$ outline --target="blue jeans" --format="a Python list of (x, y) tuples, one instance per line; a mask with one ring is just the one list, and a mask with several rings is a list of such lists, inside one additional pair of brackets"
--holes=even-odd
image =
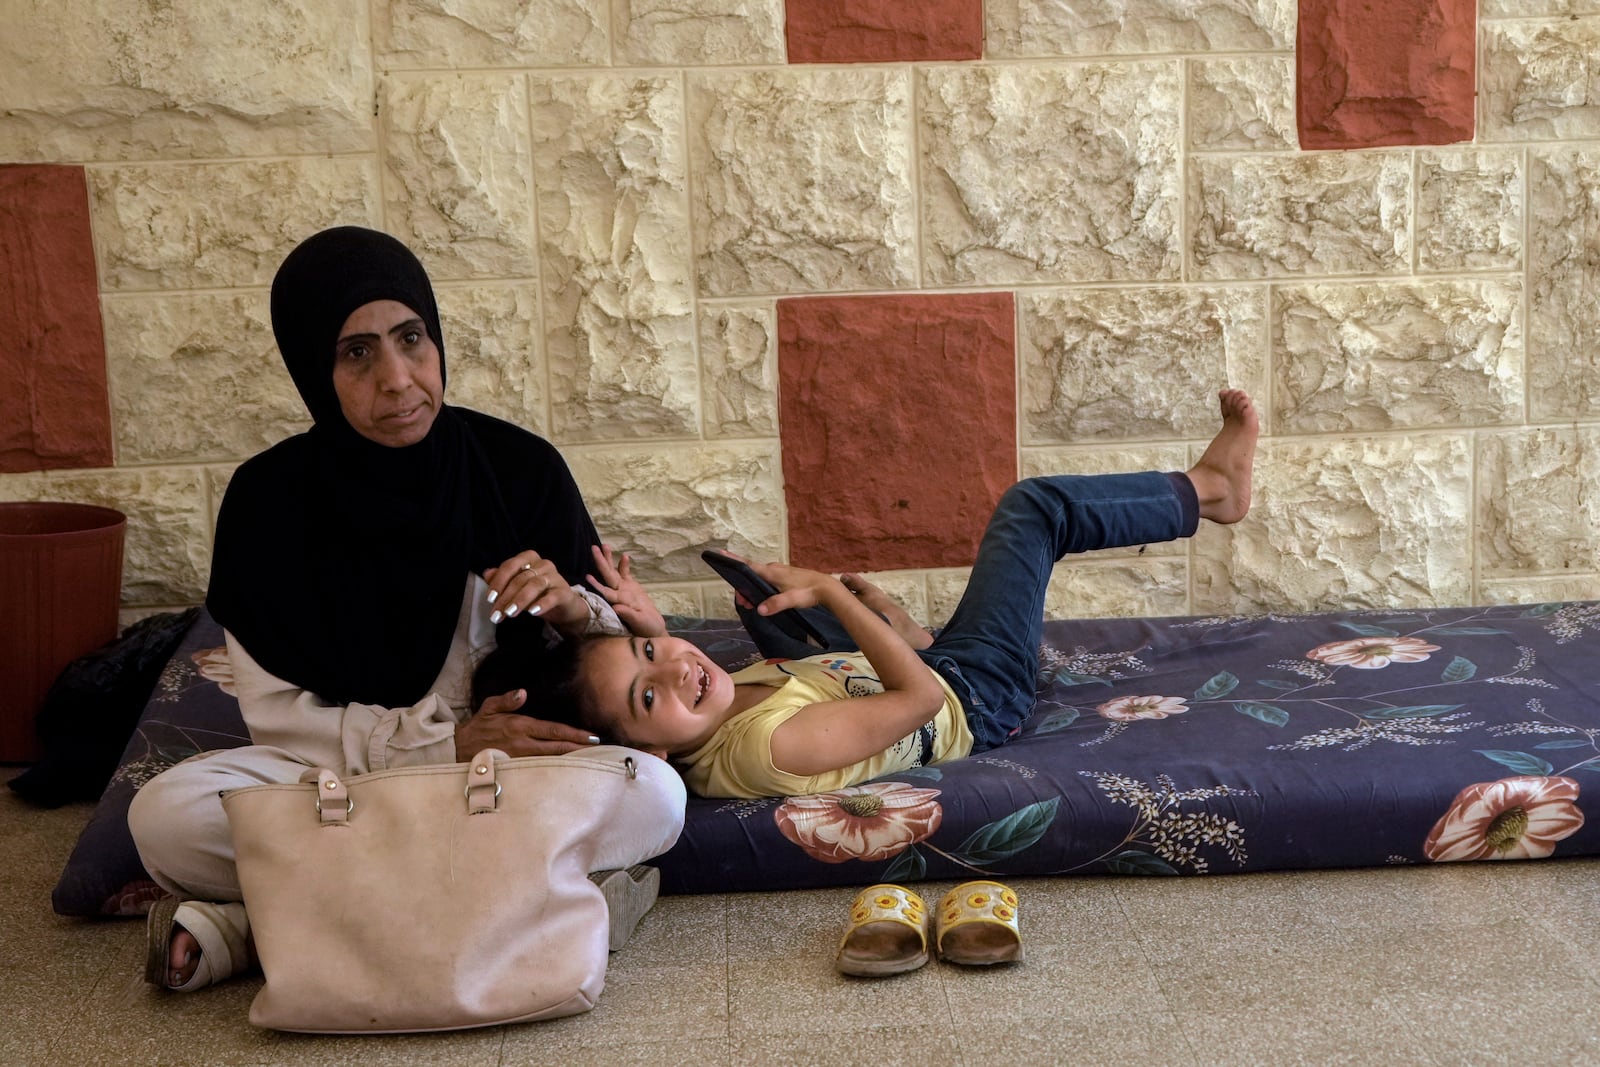
[[(929, 648), (918, 651), (924, 661), (948, 681), (961, 700), (975, 740), (974, 753), (994, 748), (1008, 741), (1028, 718), (1034, 707), (1045, 594), (1054, 563), (1069, 553), (1166, 541), (1192, 536), (1199, 522), (1199, 504), (1193, 485), (1185, 474), (1147, 472), (1090, 476), (1061, 475), (1027, 479), (1011, 486), (1003, 495), (988, 523), (961, 603)], [(772, 658), (803, 658), (823, 651), (782, 635), (763, 617), (741, 608), (739, 614), (763, 655)], [(806, 617), (828, 640), (828, 650), (855, 649), (854, 642), (830, 611), (805, 608)]]

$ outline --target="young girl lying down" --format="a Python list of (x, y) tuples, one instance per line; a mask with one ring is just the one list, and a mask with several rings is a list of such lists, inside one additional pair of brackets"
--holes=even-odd
[[(912, 767), (944, 762), (997, 747), (1015, 735), (1033, 709), (1045, 590), (1055, 561), (1070, 553), (1192, 536), (1200, 520), (1235, 523), (1248, 511), (1258, 420), (1249, 396), (1236, 389), (1219, 393), (1224, 426), (1189, 472), (1028, 478), (1007, 489), (988, 523), (962, 601), (933, 640), (876, 591), (860, 596), (840, 580), (812, 570), (776, 563), (751, 566), (780, 590), (755, 608), (764, 617), (791, 608), (821, 607), (834, 614), (860, 650), (758, 664), (729, 675), (693, 643), (673, 636), (584, 637), (539, 656), (500, 649), (480, 666), (479, 682), (497, 692), (525, 686), (533, 714), (576, 724), (605, 739), (651, 752), (676, 763), (691, 790), (706, 797), (784, 796), (833, 790)], [(612, 569), (608, 600), (637, 594), (625, 565)]]

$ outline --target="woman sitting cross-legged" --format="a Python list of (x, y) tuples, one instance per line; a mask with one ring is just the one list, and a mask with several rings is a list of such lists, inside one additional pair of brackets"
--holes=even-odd
[[(526, 695), (505, 691), (469, 704), (472, 669), (496, 644), (512, 644), (534, 658), (555, 635), (627, 631), (603, 597), (584, 586), (589, 575), (611, 588), (623, 583), (628, 564), (596, 556), (597, 534), (568, 468), (551, 444), (507, 422), (444, 403), (444, 341), (431, 283), (418, 259), (396, 239), (368, 229), (341, 227), (311, 236), (288, 256), (272, 284), (271, 321), (284, 360), (314, 425), (243, 463), (230, 481), (218, 517), (207, 608), (224, 629), (241, 711), (252, 745), (194, 757), (158, 775), (135, 795), (128, 819), (141, 859), (152, 877), (173, 896), (151, 911), (146, 978), (160, 986), (189, 990), (221, 980), (255, 962), (220, 792), (258, 784), (296, 782), (308, 767), (327, 767), (344, 776), (397, 767), (458, 762), (492, 746), (514, 757), (566, 753), (599, 743), (592, 731), (517, 714)], [(656, 872), (627, 871), (640, 855), (600, 882), (611, 909), (614, 944), (655, 897)], [(640, 634), (664, 635), (660, 614), (641, 608), (627, 613)]]

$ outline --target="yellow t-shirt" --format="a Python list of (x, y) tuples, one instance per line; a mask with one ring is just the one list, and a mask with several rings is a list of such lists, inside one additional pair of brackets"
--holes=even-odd
[(689, 789), (701, 796), (736, 797), (788, 796), (829, 791), (922, 765), (946, 762), (969, 754), (974, 739), (958, 697), (943, 678), (933, 671), (945, 693), (945, 702), (932, 720), (883, 752), (853, 765), (811, 776), (794, 775), (773, 766), (770, 743), (774, 729), (807, 705), (870, 695), (885, 691), (868, 660), (859, 653), (830, 653), (804, 659), (758, 664), (732, 674), (735, 684), (768, 684), (778, 691), (725, 723), (705, 745), (678, 761)]

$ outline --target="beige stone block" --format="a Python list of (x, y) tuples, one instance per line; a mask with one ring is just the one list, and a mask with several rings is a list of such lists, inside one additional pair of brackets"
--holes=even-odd
[(385, 165), (385, 209), (390, 231), (408, 244), (437, 281), (481, 277), (534, 277), (537, 268), (527, 96), (522, 76), (466, 74), (394, 76), (381, 85), (380, 116)]
[(445, 345), (447, 402), (484, 412), (541, 434), (549, 434), (545, 363), (538, 334), (538, 300), (533, 282), (442, 286), (436, 290)]
[[(1170, 472), (1187, 470), (1191, 466), (1187, 447), (1181, 443), (1115, 449), (1101, 448), (1024, 448), (1021, 452), (1021, 476), (1025, 478), (1060, 474), (1079, 475), (1111, 474), (1150, 471)], [(1073, 558), (1087, 560), (1115, 557), (1124, 557), (1185, 555), (1188, 549), (1181, 541), (1099, 550)]]
[(780, 458), (776, 445), (710, 445), (684, 443), (651, 447), (597, 447), (566, 449), (564, 453), (602, 537), (617, 549), (633, 554), (636, 574), (645, 581), (699, 580), (708, 574), (699, 552), (706, 547), (725, 548), (750, 559), (779, 559), (785, 539), (785, 516)]
[(1520, 155), (1514, 151), (1422, 151), (1418, 153), (1417, 209), (1418, 267), (1423, 272), (1482, 270), (1516, 270), (1521, 266), (1524, 217), (1523, 178)]
[(692, 618), (716, 617), (706, 613), (702, 586), (691, 584), (668, 584), (652, 583), (647, 586), (647, 591), (663, 615), (668, 616), (669, 627), (671, 622), (670, 616), (682, 616)]
[(1264, 440), (1255, 466), (1255, 500), (1247, 519), (1230, 526), (1204, 525), (1193, 542), (1193, 612), (1207, 613), (1453, 605), (1467, 603), (1471, 590), (1470, 446), (1467, 434), (1417, 434), (1412, 436), (1359, 439), (1328, 438), (1299, 442)]
[(1289, 285), (1273, 287), (1274, 373), (1272, 423), (1275, 434), (1288, 434), (1505, 425), (1523, 420), (1524, 384), (1520, 282), (1508, 278), (1482, 281)]
[(695, 254), (701, 295), (716, 296), (908, 287), (915, 282), (912, 139), (908, 74), (904, 69), (851, 66), (689, 73), (688, 84)]
[(893, 601), (901, 606), (918, 624), (926, 626), (942, 626), (948, 618), (952, 608), (934, 617), (928, 595), (928, 576), (930, 572), (919, 570), (901, 571), (861, 572), (860, 576), (878, 587)]
[(786, 60), (783, 0), (612, 0), (612, 26), (618, 63), (644, 65), (783, 64)]
[(1530, 165), (1529, 332), (1530, 413), (1535, 420), (1600, 415), (1600, 299), (1600, 202), (1600, 148), (1588, 147), (1534, 154)]
[[(1051, 619), (1159, 616), (1187, 613), (1187, 562), (1181, 558), (1097, 559), (1077, 558), (1054, 567), (1041, 617)], [(968, 569), (930, 571), (927, 576), (929, 608), (935, 627), (941, 626), (954, 612), (967, 585)]]
[(272, 333), (266, 291), (111, 297), (102, 300), (116, 456), (120, 465), (239, 461), (309, 426), (311, 419), (282, 361)]
[(1293, 57), (1247, 56), (1221, 59), (1194, 59), (1188, 65), (1188, 137), (1192, 150), (1248, 150), (1259, 151), (1292, 150), (1299, 146), (1295, 110), (1295, 63)]
[(375, 162), (370, 156), (197, 164), (112, 166), (88, 169), (90, 204), (103, 288), (111, 290), (150, 290), (269, 285), (283, 259), (304, 237), (333, 225), (380, 226), (380, 193)]
[(1210, 438), (1218, 426), (1217, 390), (1229, 386), (1243, 388), (1259, 398), (1265, 397), (1266, 293), (1260, 287), (1162, 287), (1109, 290), (1044, 291), (1020, 294), (1023, 442), (1030, 445), (1139, 438)]
[(928, 284), (1177, 279), (1179, 272), (1179, 118), (1182, 96), (1178, 62), (935, 67), (919, 70), (924, 278)]
[(1293, 48), (1296, 0), (1087, 0), (1068, 4), (1043, 0), (985, 0), (986, 54), (991, 57), (1077, 56), (1128, 53), (1252, 51)]
[(355, 4), (286, 4), (152, 3), (141, 0), (99, 0), (95, 3), (14, 3), (6, 5), (0, 48), (0, 160), (23, 161), (177, 159), (371, 151), (374, 143), (371, 116), (372, 76), (366, 7)]
[(1111, 562), (1106, 560), (1062, 562), (1055, 567), (1047, 592), (1044, 614), (1049, 619), (1183, 616), (1188, 613), (1188, 563), (1185, 557), (1148, 558)]
[(114, 508), (127, 516), (124, 550), (122, 606), (193, 604), (203, 600), (209, 574), (212, 527), (203, 469), (195, 467), (65, 471), (9, 478), (0, 483), (0, 494), (9, 499), (70, 501)]
[(499, 3), (482, 0), (374, 0), (372, 7), (377, 48), (386, 66), (397, 68), (535, 67), (597, 65), (608, 63), (606, 0), (508, 0)]
[(236, 464), (223, 465), (204, 468), (204, 484), (206, 489), (208, 509), (207, 513), (213, 532), (223, 498), (233, 475), (237, 468)]
[(1480, 19), (1519, 18), (1600, 13), (1600, 0), (1480, 0), (1479, 9)]
[(1410, 157), (1406, 152), (1354, 152), (1283, 156), (1201, 156), (1190, 160), (1188, 202), (1192, 262), (1198, 278), (1209, 279), (1384, 273), (1400, 273), (1409, 269)]
[(600, 76), (549, 78), (533, 76), (529, 82), (544, 294), (544, 326), (552, 379), (554, 432), (564, 442), (698, 435), (700, 429), (681, 96), (679, 79)]
[(1592, 573), (1546, 578), (1538, 577), (1480, 581), (1477, 603), (1495, 605), (1539, 604), (1600, 599), (1600, 573)]
[(1561, 20), (1490, 22), (1481, 28), (1478, 109), (1478, 138), (1482, 142), (1600, 138), (1600, 65), (1595, 58), (1600, 52), (1600, 18), (1592, 13)]
[(772, 437), (778, 433), (777, 387), (777, 331), (773, 304), (767, 302), (759, 304), (703, 304), (700, 311), (699, 335), (704, 431), (708, 437)]
[(1568, 572), (1600, 571), (1600, 427), (1578, 428), (1538, 428), (1482, 434), (1478, 438), (1477, 507), (1476, 541), (1480, 576), (1487, 578), (1522, 577), (1528, 575), (1560, 576)]

